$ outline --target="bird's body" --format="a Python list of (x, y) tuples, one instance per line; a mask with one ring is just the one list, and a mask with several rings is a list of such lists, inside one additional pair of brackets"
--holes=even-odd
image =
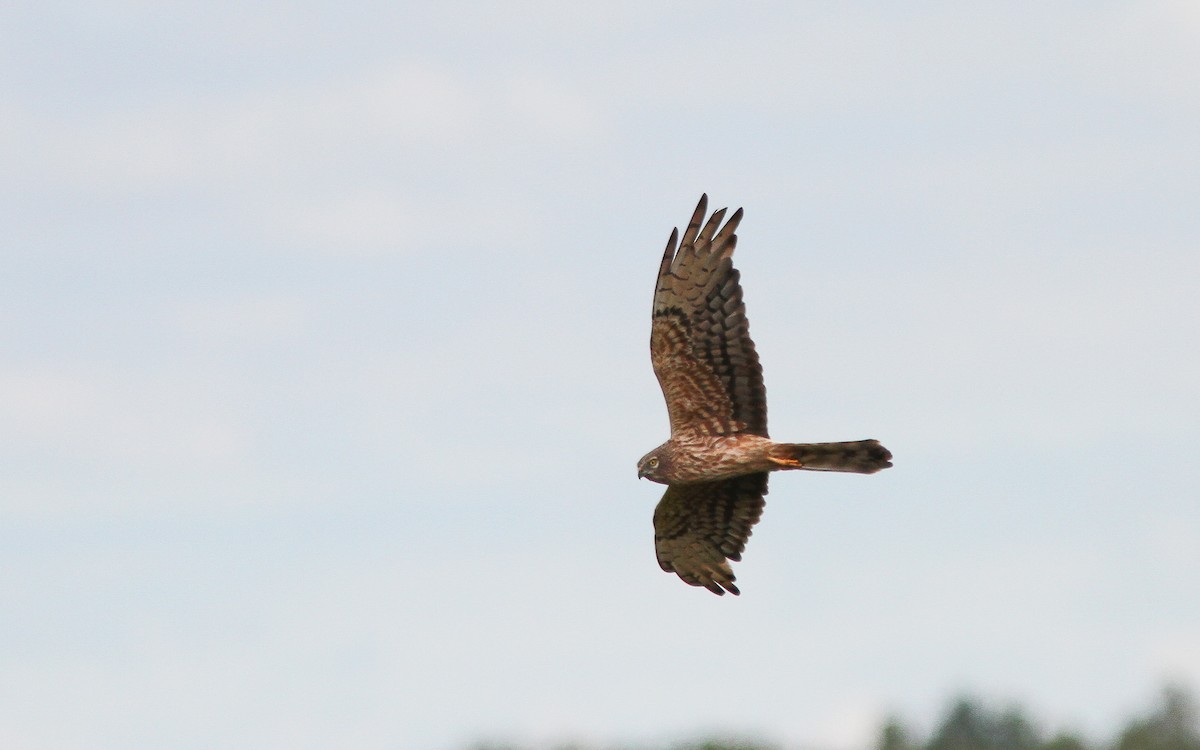
[(767, 434), (765, 390), (756, 350), (749, 335), (738, 271), (731, 266), (741, 208), (721, 227), (726, 209), (717, 210), (701, 228), (708, 199), (703, 195), (677, 250), (678, 230), (672, 233), (660, 266), (655, 296), (651, 340), (651, 360), (666, 399), (671, 426), (671, 438), (639, 460), (638, 475), (669, 486), (654, 514), (656, 552), (662, 569), (676, 572), (684, 581), (718, 593), (739, 593), (728, 560), (739, 560), (752, 527), (762, 515), (769, 471), (793, 469), (871, 473), (890, 466), (891, 454), (875, 440), (808, 444), (775, 443)]
[(885, 456), (886, 450), (875, 440), (847, 442), (796, 444), (777, 443), (766, 437), (746, 433), (711, 437), (689, 434), (674, 437), (645, 456), (638, 467), (652, 457), (659, 458), (658, 471), (644, 472), (639, 467), (639, 475), (662, 484), (686, 484), (732, 478), (748, 473), (792, 469), (862, 473), (873, 473), (883, 468), (890, 455)]

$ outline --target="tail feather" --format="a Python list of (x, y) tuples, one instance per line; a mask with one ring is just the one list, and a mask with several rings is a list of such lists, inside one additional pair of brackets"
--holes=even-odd
[(774, 444), (768, 451), (768, 458), (781, 468), (870, 474), (892, 466), (892, 454), (876, 440), (862, 440), (862, 441), (806, 444)]

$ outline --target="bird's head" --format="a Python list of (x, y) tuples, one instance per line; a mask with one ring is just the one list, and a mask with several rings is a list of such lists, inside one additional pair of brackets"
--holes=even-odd
[(670, 470), (671, 454), (669, 447), (665, 444), (644, 455), (638, 462), (638, 479), (645, 478), (661, 484), (669, 484), (668, 478)]

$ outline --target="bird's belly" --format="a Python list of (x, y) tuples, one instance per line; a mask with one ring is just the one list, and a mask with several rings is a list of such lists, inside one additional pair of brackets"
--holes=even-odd
[(730, 436), (716, 436), (677, 447), (675, 463), (672, 482), (687, 483), (716, 481), (769, 470), (774, 467), (766, 457), (767, 448), (772, 444), (770, 440), (754, 435), (734, 435)]

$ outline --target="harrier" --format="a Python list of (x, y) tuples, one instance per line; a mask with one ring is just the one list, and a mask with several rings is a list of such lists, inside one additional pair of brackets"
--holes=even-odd
[(722, 227), (726, 209), (717, 210), (704, 222), (708, 197), (703, 195), (677, 248), (678, 228), (672, 231), (660, 266), (654, 298), (651, 340), (652, 365), (666, 400), (671, 430), (671, 438), (638, 461), (638, 476), (669, 486), (653, 514), (657, 560), (664, 571), (676, 573), (687, 584), (704, 587), (716, 594), (740, 594), (729, 561), (739, 561), (753, 526), (762, 517), (769, 471), (796, 469), (870, 474), (891, 466), (892, 454), (876, 440), (806, 444), (775, 443), (768, 438), (763, 373), (748, 329), (738, 272), (731, 264), (742, 214), (740, 207)]

